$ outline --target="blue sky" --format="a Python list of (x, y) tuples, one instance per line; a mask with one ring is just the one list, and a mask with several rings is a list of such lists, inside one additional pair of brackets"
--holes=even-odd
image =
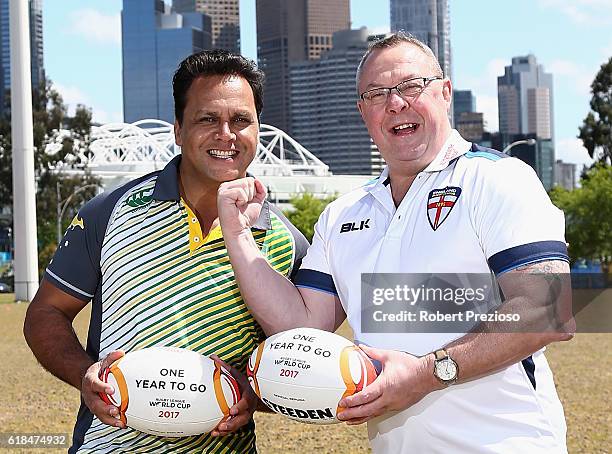
[[(510, 62), (512, 57), (532, 53), (554, 78), (554, 116), (557, 157), (569, 162), (584, 163), (591, 161), (576, 136), (578, 128), (588, 111), (590, 83), (599, 68), (612, 54), (612, 0), (522, 0), (506, 1), (484, 0), (450, 0), (453, 62), (453, 81), (455, 89), (472, 89), (477, 98), (477, 110), (483, 112), (490, 130), (497, 130), (497, 109), (496, 78)], [(122, 0), (43, 0), (45, 69), (71, 109), (79, 102), (92, 108), (95, 121), (122, 121), (121, 43), (120, 16)], [(351, 0), (351, 17), (353, 29), (364, 25), (378, 33), (389, 29), (389, 0)], [(242, 53), (256, 59), (255, 0), (240, 0)]]

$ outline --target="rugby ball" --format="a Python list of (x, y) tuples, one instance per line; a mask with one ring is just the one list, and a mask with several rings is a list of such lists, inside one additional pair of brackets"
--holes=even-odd
[(139, 431), (154, 435), (168, 437), (181, 437), (207, 433), (216, 427), (218, 423), (229, 415), (229, 409), (241, 398), (238, 384), (228, 371), (221, 367), (211, 359), (191, 350), (169, 347), (154, 347), (130, 352), (101, 372), (101, 380), (111, 385), (115, 392), (109, 395), (105, 393), (100, 394), (105, 402), (118, 407), (120, 419), (128, 426)]
[(340, 422), (337, 418), (338, 412), (343, 410), (337, 406), (342, 398), (356, 393), (375, 380), (377, 373), (372, 361), (355, 344), (336, 334), (312, 328), (297, 328), (274, 335), (264, 341), (253, 352), (248, 362), (247, 371), (248, 380), (256, 394), (271, 410), (297, 421), (316, 424), (331, 424)]

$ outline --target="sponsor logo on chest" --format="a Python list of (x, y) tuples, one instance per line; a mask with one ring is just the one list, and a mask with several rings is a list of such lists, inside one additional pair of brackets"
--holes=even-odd
[(461, 194), (461, 188), (448, 186), (444, 188), (432, 190), (429, 194), (427, 204), (427, 212), (429, 223), (432, 228), (435, 232), (448, 217)]
[(341, 226), (340, 233), (344, 233), (354, 231), (360, 231), (365, 229), (369, 229), (370, 228), (369, 224), (370, 220), (369, 218), (364, 220), (353, 222), (343, 223)]

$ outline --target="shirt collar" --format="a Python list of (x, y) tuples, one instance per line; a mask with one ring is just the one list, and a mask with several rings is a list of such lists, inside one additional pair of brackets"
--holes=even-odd
[[(434, 160), (422, 171), (427, 172), (434, 172), (443, 170), (447, 167), (457, 158), (468, 152), (471, 148), (472, 144), (461, 137), (461, 136), (454, 128)], [(389, 169), (386, 165), (379, 177), (366, 185), (364, 189), (368, 192), (376, 192), (382, 190), (388, 190), (389, 182)]]
[[(180, 202), (180, 197), (178, 179), (178, 172), (181, 159), (180, 153), (170, 161), (158, 175), (152, 196), (155, 200), (164, 201), (173, 201)], [(257, 220), (251, 228), (261, 230), (269, 230), (272, 228), (270, 212), (270, 206), (268, 201), (264, 200), (260, 214)], [(252, 176), (251, 174), (247, 173), (247, 176)]]
[(155, 200), (164, 201), (180, 201), (180, 197), (178, 179), (178, 172), (181, 159), (181, 155), (179, 154), (170, 161), (158, 175), (152, 196)]
[(454, 128), (434, 160), (422, 171), (427, 172), (434, 172), (443, 170), (446, 168), (457, 158), (468, 152), (471, 148), (472, 144), (461, 137), (461, 135)]

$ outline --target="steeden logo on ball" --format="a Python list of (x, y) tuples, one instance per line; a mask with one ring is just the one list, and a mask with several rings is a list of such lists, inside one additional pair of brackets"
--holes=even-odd
[(247, 366), (247, 376), (254, 391), (270, 409), (297, 421), (318, 424), (329, 424), (338, 423), (337, 415), (342, 409), (338, 408), (339, 401), (344, 397), (355, 394), (374, 381), (377, 375), (376, 370), (370, 359), (353, 343), (336, 334), (312, 328), (297, 328), (274, 335), (264, 341), (253, 351)]

